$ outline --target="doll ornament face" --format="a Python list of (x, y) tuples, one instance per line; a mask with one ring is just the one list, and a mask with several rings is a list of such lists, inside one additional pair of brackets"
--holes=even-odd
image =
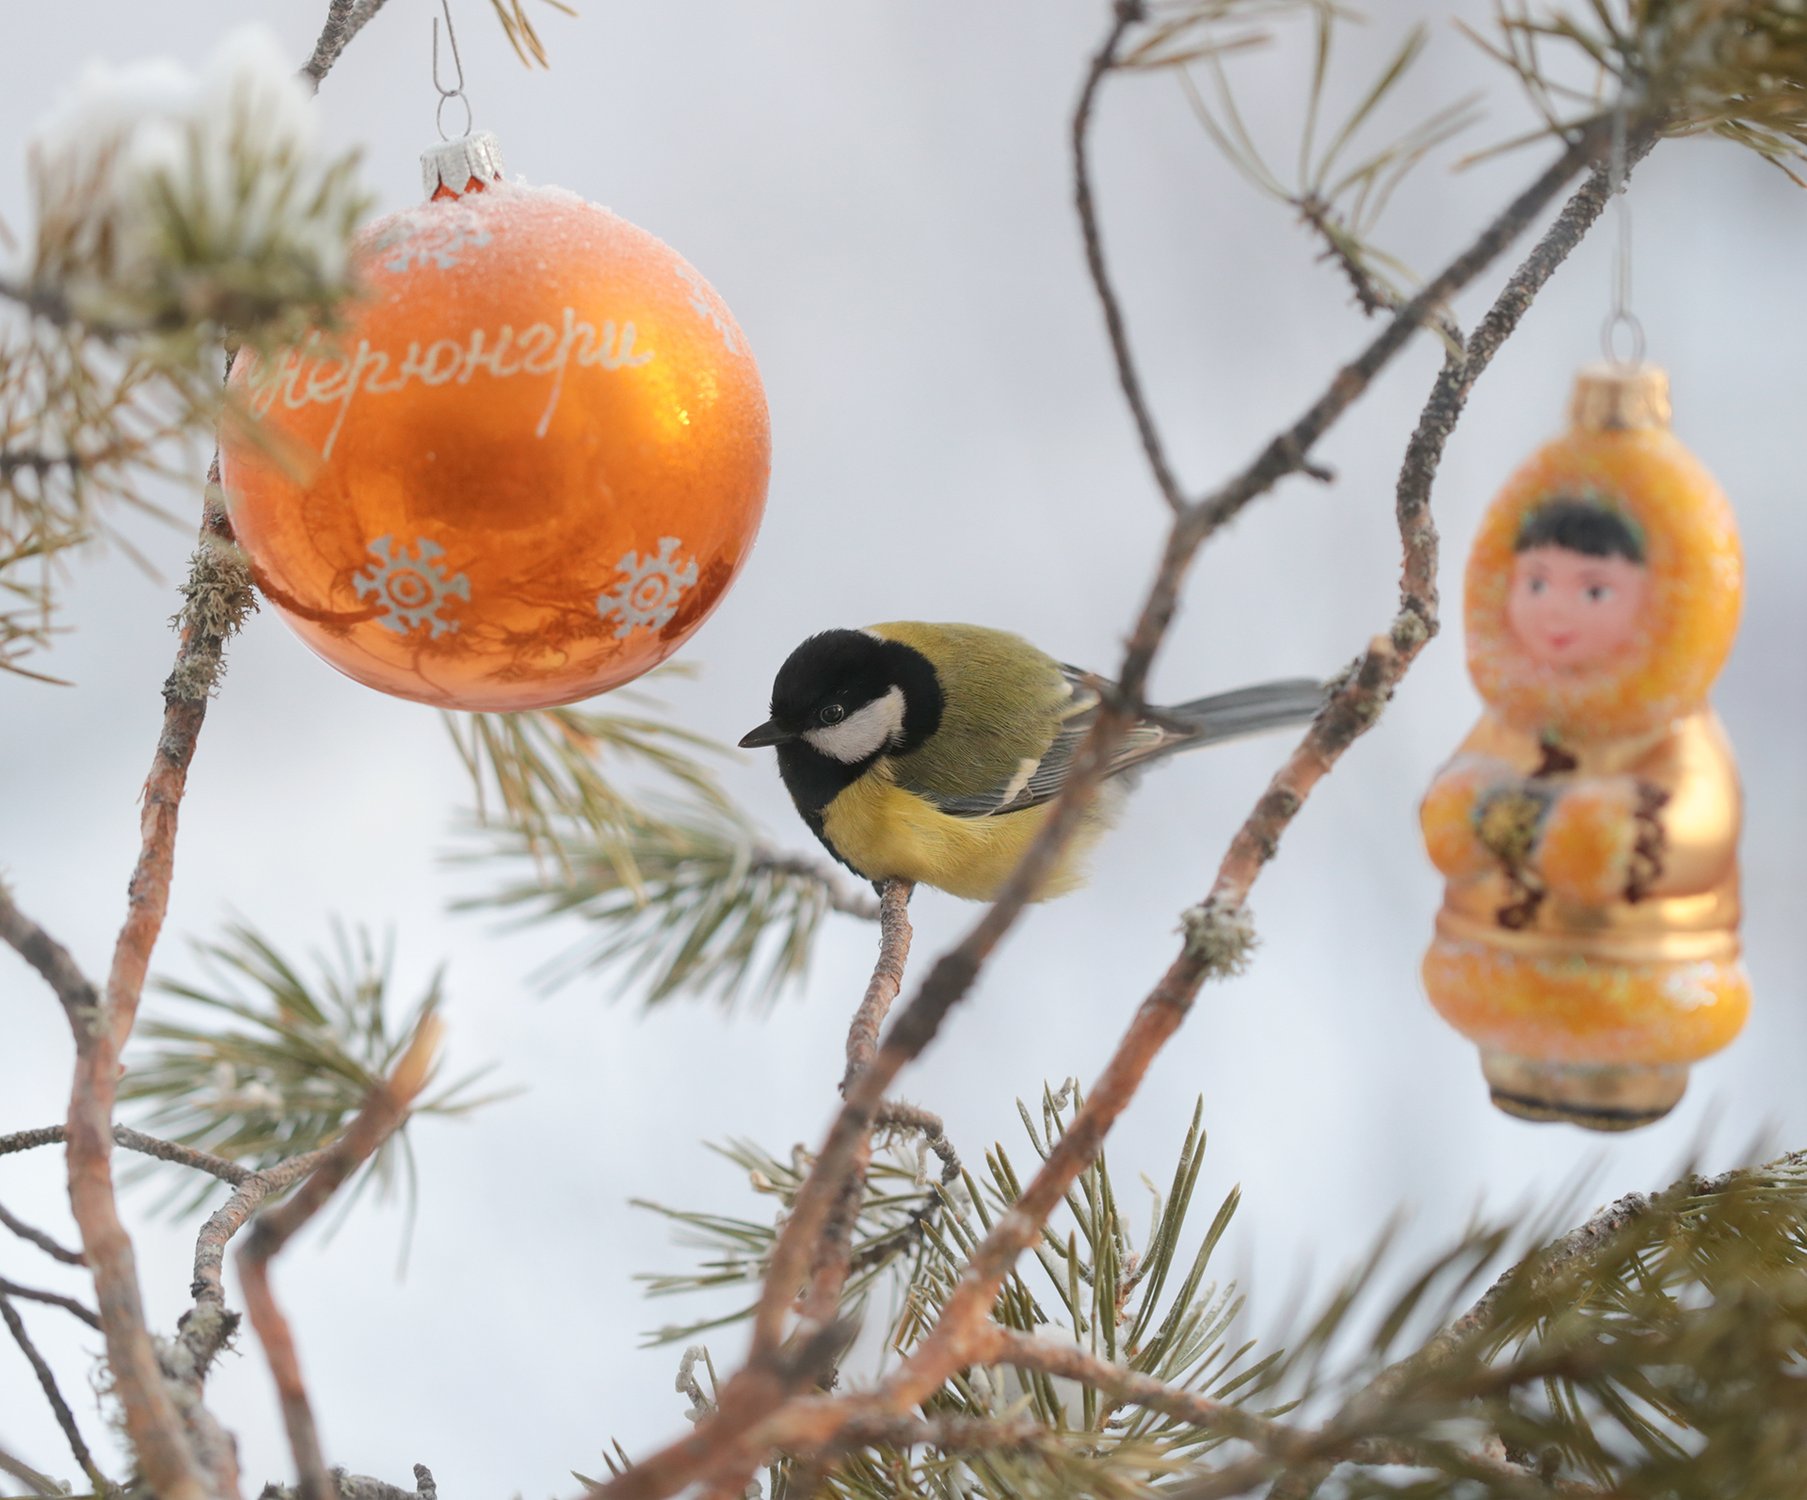
[(1508, 1114), (1612, 1130), (1656, 1120), (1681, 1098), (1691, 1065), (1731, 1041), (1750, 1004), (1737, 936), (1740, 793), (1729, 744), (1705, 697), (1732, 644), (1741, 596), (1741, 563), (1733, 514), (1712, 479), (1667, 429), (1667, 384), (1656, 370), (1593, 369), (1578, 383), (1573, 428), (1523, 464), (1485, 513), (1467, 568), (1465, 609), (1468, 667), (1486, 705), (1482, 718), (1433, 782), (1420, 811), (1428, 853), (1448, 883), (1423, 972), (1427, 993), (1442, 1016), (1477, 1045), (1494, 1102)]
[(1622, 555), (1594, 556), (1553, 544), (1542, 544), (1517, 553), (1508, 598), (1508, 621), (1515, 639), (1530, 657), (1560, 672), (1582, 672), (1623, 656), (1637, 638), (1648, 593), (1648, 579), (1641, 563)]

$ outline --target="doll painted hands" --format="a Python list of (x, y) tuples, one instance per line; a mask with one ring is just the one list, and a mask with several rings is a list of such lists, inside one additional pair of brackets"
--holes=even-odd
[(1434, 1006), (1477, 1045), (1495, 1104), (1512, 1115), (1606, 1129), (1629, 1129), (1665, 1115), (1684, 1093), (1689, 1064), (1725, 1046), (1742, 1026), (1750, 998), (1737, 938), (1740, 795), (1730, 747), (1705, 697), (1733, 642), (1741, 594), (1741, 559), (1731, 510), (1711, 478), (1668, 431), (1667, 383), (1659, 370), (1594, 367), (1579, 378), (1570, 433), (1543, 449), (1509, 481), (1484, 518), (1466, 573), (1468, 668), (1487, 706), (1481, 720), (1433, 782), (1420, 810), (1427, 852), (1449, 883), (1422, 974)]

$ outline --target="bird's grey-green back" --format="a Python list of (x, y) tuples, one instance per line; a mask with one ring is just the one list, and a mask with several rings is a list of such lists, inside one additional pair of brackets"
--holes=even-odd
[(1060, 664), (1019, 635), (974, 625), (892, 622), (869, 627), (873, 633), (920, 650), (934, 664), (945, 699), (940, 730), (918, 749), (893, 761), (899, 784), (939, 802), (992, 798), (1042, 759), (1059, 732), (1063, 715), (1073, 708), (1071, 691)]

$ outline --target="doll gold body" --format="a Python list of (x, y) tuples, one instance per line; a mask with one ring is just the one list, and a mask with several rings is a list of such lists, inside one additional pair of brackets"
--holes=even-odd
[[(874, 883), (898, 877), (974, 900), (993, 900), (1046, 820), (1101, 703), (1102, 680), (1061, 663), (1012, 633), (972, 625), (895, 622), (858, 630), (833, 630), (809, 638), (792, 653), (774, 680), (770, 718), (740, 741), (744, 747), (775, 746), (782, 778), (800, 814), (835, 858)], [(1111, 821), (1128, 773), (1175, 752), (1307, 720), (1322, 706), (1323, 688), (1314, 680), (1294, 679), (1231, 692), (1158, 711), (1134, 725), (1107, 769), (1107, 780), (1059, 864), (1038, 890), (1037, 899), (1064, 893), (1083, 881), (1083, 856)]]
[(1710, 477), (1666, 429), (1666, 390), (1657, 371), (1585, 373), (1576, 393), (1577, 427), (1530, 460), (1488, 510), (1468, 566), (1466, 612), (1469, 669), (1488, 707), (1432, 785), (1420, 811), (1428, 853), (1449, 882), (1422, 976), (1439, 1013), (1475, 1042), (1496, 1104), (1518, 1116), (1623, 1130), (1662, 1116), (1682, 1097), (1691, 1064), (1726, 1045), (1743, 1025), (1750, 999), (1738, 941), (1740, 790), (1729, 743), (1705, 696), (1736, 631), (1742, 569), (1731, 511)]

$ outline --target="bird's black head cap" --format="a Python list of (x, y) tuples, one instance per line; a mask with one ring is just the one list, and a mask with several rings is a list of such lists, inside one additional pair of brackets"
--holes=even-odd
[(859, 630), (835, 629), (810, 636), (791, 653), (776, 675), (771, 696), (771, 719), (762, 729), (775, 732), (770, 742), (799, 737), (810, 731), (831, 728), (900, 688), (903, 701), (902, 719), (894, 739), (882, 748), (895, 753), (917, 748), (939, 726), (944, 702), (938, 677), (930, 660), (912, 647)]
[(810, 637), (797, 647), (779, 670), (772, 691), (770, 719), (740, 740), (743, 747), (777, 746), (782, 774), (804, 816), (812, 817), (881, 755), (906, 753), (920, 746), (940, 725), (945, 700), (938, 676), (930, 659), (912, 647), (860, 630), (836, 629)]

